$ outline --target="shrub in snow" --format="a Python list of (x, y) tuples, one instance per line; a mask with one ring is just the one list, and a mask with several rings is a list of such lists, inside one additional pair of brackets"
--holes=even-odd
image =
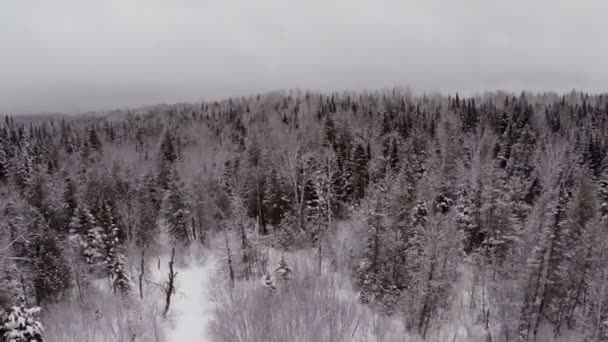
[(42, 335), (44, 330), (42, 324), (38, 321), (37, 316), (40, 310), (40, 307), (27, 308), (20, 306), (15, 306), (2, 316), (2, 324), (0, 327), (0, 335), (3, 342), (44, 342)]
[(271, 292), (275, 291), (276, 289), (275, 285), (274, 284), (274, 280), (271, 275), (270, 273), (266, 273), (262, 280), (262, 283), (265, 288)]
[(292, 277), (292, 271), (290, 267), (288, 265), (284, 257), (283, 255), (278, 263), (278, 267), (274, 270), (277, 276), (282, 282), (286, 283), (290, 281)]

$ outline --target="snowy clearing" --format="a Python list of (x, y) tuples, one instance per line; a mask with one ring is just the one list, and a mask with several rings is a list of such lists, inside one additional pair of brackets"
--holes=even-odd
[(177, 292), (174, 298), (171, 308), (171, 315), (172, 327), (168, 327), (167, 334), (167, 338), (168, 342), (178, 342), (190, 340), (194, 338), (202, 342), (212, 340), (208, 337), (207, 330), (207, 322), (212, 318), (213, 312), (213, 304), (209, 297), (210, 277), (215, 267), (215, 262), (213, 258), (207, 258), (202, 262), (195, 261), (182, 268), (178, 267), (177, 284)]

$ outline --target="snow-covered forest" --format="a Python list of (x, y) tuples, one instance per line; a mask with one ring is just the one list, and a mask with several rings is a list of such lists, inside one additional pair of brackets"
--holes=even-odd
[(172, 342), (199, 341), (235, 342), (338, 341), (608, 341), (608, 96), (579, 93), (514, 94), (498, 92), (475, 96), (419, 94), (397, 89), (356, 93), (278, 92), (214, 102), (166, 105), (77, 116), (5, 116), (0, 124), (0, 342), (85, 342), (118, 341)]

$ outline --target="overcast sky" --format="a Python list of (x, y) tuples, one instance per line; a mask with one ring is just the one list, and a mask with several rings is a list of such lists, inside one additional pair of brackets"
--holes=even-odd
[(71, 112), (219, 98), (232, 95), (245, 95), (279, 89), (352, 90), (408, 86), (415, 90), (461, 91), (541, 89), (563, 91), (574, 88), (601, 92), (608, 88), (608, 1), (604, 0), (448, 0), (359, 1), (355, 0), (164, 0), (0, 0), (0, 112), (64, 111)]

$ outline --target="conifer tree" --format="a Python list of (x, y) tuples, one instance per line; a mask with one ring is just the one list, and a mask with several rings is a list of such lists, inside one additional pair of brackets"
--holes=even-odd
[(55, 233), (48, 229), (34, 239), (30, 247), (32, 250), (34, 276), (33, 283), (36, 299), (38, 305), (51, 302), (55, 302), (71, 285), (70, 278), (70, 269), (61, 249), (59, 241)]
[(546, 196), (539, 204), (539, 213), (540, 235), (531, 256), (528, 260), (528, 276), (519, 328), (520, 338), (526, 341), (537, 337), (539, 327), (544, 320), (553, 315), (551, 304), (553, 300), (563, 294), (563, 283), (557, 267), (564, 258), (568, 231), (567, 210), (570, 199), (570, 192), (565, 179), (562, 174), (558, 180), (558, 188)]
[(369, 174), (368, 167), (369, 159), (364, 148), (361, 144), (357, 144), (357, 145), (353, 153), (353, 195), (356, 201), (362, 199), (365, 195), (366, 189), (368, 185), (369, 181)]
[(271, 170), (270, 174), (268, 178), (264, 196), (264, 203), (268, 223), (276, 227), (280, 224), (289, 208), (289, 198), (284, 184), (275, 170)]
[(265, 185), (266, 180), (264, 174), (265, 165), (263, 156), (259, 141), (254, 137), (246, 152), (247, 168), (246, 182), (245, 186), (247, 205), (250, 216), (256, 218), (259, 226), (260, 232), (263, 236), (267, 234), (266, 221), (266, 212), (264, 204), (265, 198), (264, 199), (266, 184)]
[(598, 197), (599, 201), (599, 209), (601, 217), (608, 219), (608, 165), (604, 169), (604, 170), (599, 179)]
[(75, 214), (70, 223), (70, 240), (80, 252), (84, 259), (85, 263), (93, 267), (99, 265), (103, 260), (103, 252), (104, 246), (103, 235), (103, 231), (95, 218), (86, 206), (79, 206), (76, 211)]
[(4, 183), (8, 180), (9, 176), (9, 162), (7, 152), (7, 148), (9, 147), (8, 143), (8, 139), (4, 126), (0, 130), (0, 184)]
[(98, 220), (103, 232), (102, 236), (104, 249), (103, 252), (104, 264), (106, 268), (114, 290), (119, 290), (121, 294), (126, 294), (130, 291), (130, 287), (125, 268), (125, 258), (121, 251), (121, 243), (119, 237), (119, 229), (115, 221), (112, 208), (108, 202), (104, 201), (100, 216)]
[(14, 306), (0, 317), (0, 337), (2, 341), (11, 342), (44, 342), (43, 334), (45, 329), (39, 320), (38, 315), (41, 309), (38, 307), (34, 307), (28, 308), (24, 306)]
[(284, 283), (288, 283), (292, 278), (293, 271), (291, 269), (287, 263), (284, 256), (282, 255), (280, 260), (275, 270), (275, 274), (276, 274), (278, 279), (282, 281)]
[(137, 204), (139, 208), (138, 228), (135, 233), (136, 243), (140, 246), (147, 246), (154, 240), (158, 232), (157, 221), (161, 208), (162, 197), (156, 188), (156, 181), (153, 175), (147, 173), (144, 177), (137, 190)]
[(78, 208), (77, 189), (76, 184), (73, 180), (68, 178), (66, 181), (66, 186), (62, 196), (63, 208), (62, 212), (63, 217), (64, 231), (69, 234), (69, 229), (72, 218), (76, 215)]
[(160, 151), (159, 162), (160, 160), (159, 169), (158, 180), (161, 188), (167, 190), (171, 181), (171, 179), (174, 175), (174, 167), (179, 157), (177, 150), (174, 134), (170, 130), (166, 130), (162, 141), (160, 147)]
[(516, 242), (519, 234), (516, 230), (517, 226), (514, 221), (512, 192), (509, 188), (502, 169), (495, 167), (491, 167), (488, 172), (482, 193), (480, 213), (480, 227), (484, 237), (484, 245), (488, 250), (495, 261), (499, 263), (505, 260), (511, 249)]
[(15, 153), (13, 159), (13, 164), (11, 168), (11, 173), (13, 177), (15, 183), (18, 187), (22, 191), (26, 189), (31, 183), (33, 178), (33, 174), (34, 170), (30, 147), (28, 142), (24, 141), (21, 145), (15, 147)]
[(193, 240), (194, 238), (192, 230), (188, 195), (178, 172), (175, 169), (168, 184), (168, 189), (165, 195), (163, 210), (163, 216), (169, 234), (174, 242), (183, 243), (187, 243)]
[(366, 215), (367, 217), (366, 243), (362, 258), (357, 269), (357, 284), (359, 288), (359, 299), (361, 303), (366, 304), (374, 301), (378, 295), (384, 280), (384, 275), (382, 271), (383, 256), (383, 234), (385, 234), (387, 228), (386, 217), (386, 202), (383, 194), (386, 190), (385, 184), (377, 184), (370, 200), (369, 207)]

